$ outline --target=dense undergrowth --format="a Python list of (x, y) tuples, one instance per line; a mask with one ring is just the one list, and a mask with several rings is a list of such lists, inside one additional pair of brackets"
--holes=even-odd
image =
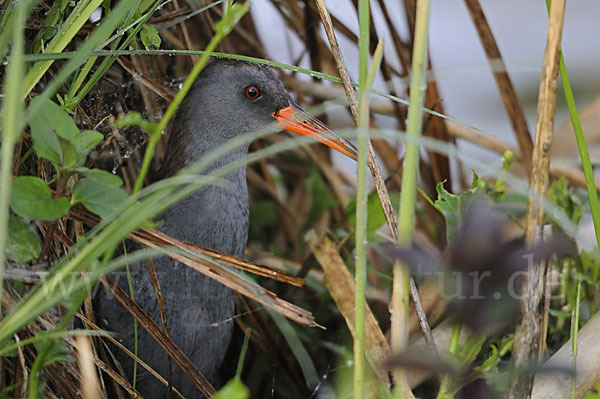
[[(447, 117), (435, 80), (427, 80), (427, 1), (405, 1), (407, 23), (412, 33), (405, 38), (396, 31), (382, 0), (373, 2), (384, 15), (393, 40), (392, 51), (384, 52), (370, 23), (368, 1), (355, 2), (361, 19), (358, 35), (333, 16), (334, 32), (358, 44), (362, 60), (357, 87), (358, 106), (352, 110), (358, 127), (339, 131), (359, 142), (358, 183), (337, 167), (325, 146), (264, 131), (238, 140), (252, 143), (248, 169), (251, 203), (247, 260), (307, 280), (302, 288), (266, 277), (245, 272), (242, 283), (252, 294), (238, 297), (235, 336), (215, 387), (227, 386), (214, 397), (344, 398), (379, 397), (470, 398), (516, 396), (523, 376), (532, 378), (552, 354), (560, 359), (547, 370), (568, 375), (576, 366), (569, 353), (595, 353), (597, 344), (585, 338), (586, 347), (578, 346), (579, 329), (597, 318), (599, 260), (595, 246), (577, 234), (581, 217), (600, 215), (591, 165), (570, 91), (566, 91), (581, 158), (565, 170), (536, 168), (535, 132), (519, 126), (519, 99), (502, 90), (520, 147), (513, 148)], [(344, 102), (342, 63), (330, 53), (330, 40), (319, 30), (326, 16), (318, 1), (271, 2), (305, 46), (311, 69), (279, 64), (275, 55), (267, 54), (248, 11), (252, 3), (123, 0), (116, 2), (93, 0), (70, 1), (6, 0), (1, 4), (2, 150), (0, 205), (0, 397), (103, 397), (108, 385), (120, 385), (131, 394), (135, 387), (119, 379), (117, 369), (102, 353), (107, 334), (95, 327), (90, 298), (103, 275), (162, 252), (154, 247), (127, 254), (120, 249), (126, 239), (165, 244), (152, 234), (153, 220), (170, 205), (208, 183), (195, 177), (211, 160), (202, 160), (184, 174), (149, 185), (164, 153), (164, 133), (178, 105), (211, 54), (262, 62), (274, 67), (299, 102), (319, 113), (322, 103)], [(533, 339), (535, 356), (515, 353), (514, 341), (523, 339), (522, 307), (531, 304), (538, 328)], [(596, 367), (585, 364), (563, 396), (595, 398)], [(376, 73), (389, 81), (410, 76), (412, 90), (369, 93)], [(499, 151), (496, 159), (480, 160), (457, 148), (456, 136)], [(218, 270), (236, 261), (211, 258), (200, 251), (176, 246), (171, 251)], [(395, 129), (377, 129), (374, 113), (395, 117)], [(307, 310), (294, 320), (273, 295)], [(379, 164), (384, 168), (385, 181), (367, 158), (369, 134)], [(546, 211), (542, 226), (525, 215), (537, 203)], [(526, 180), (537, 173), (552, 180), (541, 192)], [(564, 88), (569, 84), (563, 57), (559, 65)], [(370, 190), (366, 180), (369, 169), (378, 188)], [(534, 290), (523, 289), (533, 280), (538, 281)], [(540, 107), (553, 99), (540, 96)], [(525, 233), (537, 229), (535, 240)], [(525, 355), (528, 364), (514, 360)], [(436, 353), (428, 338), (435, 337)], [(223, 175), (237, 164), (218, 171)]]

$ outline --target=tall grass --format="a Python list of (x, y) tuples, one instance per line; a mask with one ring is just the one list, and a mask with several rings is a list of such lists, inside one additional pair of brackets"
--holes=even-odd
[[(265, 176), (266, 185), (258, 187), (276, 197), (275, 208), (285, 202), (277, 195), (305, 182), (276, 182), (264, 159), (307, 144), (310, 139), (275, 140), (275, 144), (265, 146), (249, 155), (247, 161), (225, 166), (210, 178), (199, 177), (205, 168), (235, 147), (259, 140), (261, 147), (270, 131), (266, 130), (237, 138), (171, 179), (143, 188), (161, 136), (189, 88), (211, 55), (259, 62), (275, 68), (340, 83), (339, 79), (321, 72), (264, 59), (217, 52), (220, 44), (233, 29), (240, 35), (239, 23), (251, 2), (216, 10), (224, 1), (215, 2), (174, 20), (158, 30), (171, 30), (183, 21), (208, 10), (224, 17), (208, 40), (204, 51), (180, 50), (139, 50), (139, 32), (170, 2), (125, 0), (108, 7), (98, 26), (87, 25), (88, 16), (103, 2), (96, 0), (83, 0), (59, 14), (60, 33), (48, 42), (44, 53), (29, 53), (31, 37), (23, 27), (38, 3), (34, 0), (19, 2), (7, 0), (1, 21), (0, 52), (6, 61), (2, 102), (2, 158), (0, 169), (0, 299), (10, 294), (2, 288), (13, 283), (4, 280), (10, 209), (10, 189), (13, 176), (15, 146), (27, 125), (41, 109), (26, 104), (34, 95), (59, 101), (66, 111), (78, 113), (86, 97), (95, 91), (118, 57), (143, 57), (173, 55), (195, 55), (199, 59), (157, 124), (136, 120), (147, 128), (148, 142), (139, 173), (132, 187), (133, 195), (57, 259), (50, 257), (49, 273), (38, 283), (21, 291), (23, 297), (14, 308), (2, 309), (0, 328), (0, 357), (37, 345), (30, 366), (29, 397), (37, 397), (44, 384), (42, 374), (55, 340), (81, 333), (70, 330), (69, 324), (95, 282), (104, 275), (131, 263), (165, 252), (157, 250), (145, 250), (113, 258), (114, 249), (132, 232), (148, 225), (151, 220), (177, 201), (237, 168), (255, 164)], [(448, 118), (424, 107), (428, 58), (429, 0), (415, 1), (417, 7), (411, 71), (410, 102), (372, 89), (375, 76), (385, 68), (382, 41), (376, 46), (369, 69), (372, 47), (369, 1), (360, 0), (358, 4), (359, 28), (358, 36), (359, 60), (359, 126), (344, 133), (358, 140), (355, 237), (346, 243), (344, 213), (335, 198), (325, 208), (335, 220), (327, 226), (340, 240), (340, 254), (348, 253), (354, 247), (356, 258), (355, 322), (353, 398), (363, 398), (367, 391), (369, 370), (365, 358), (365, 318), (367, 293), (388, 290), (389, 280), (370, 252), (373, 236), (368, 223), (379, 216), (377, 207), (370, 205), (367, 179), (367, 154), (369, 139), (385, 139), (392, 145), (398, 141), (405, 143), (400, 204), (398, 245), (407, 250), (413, 243), (415, 224), (423, 207), (417, 202), (416, 187), (419, 182), (420, 148), (450, 156), (491, 176), (502, 176), (502, 185), (526, 196), (531, 195), (527, 183), (488, 162), (476, 159), (449, 143), (421, 136), (423, 121), (431, 116)], [(278, 365), (304, 377), (302, 383), (315, 390), (327, 383), (320, 373), (325, 362), (329, 373), (336, 360), (326, 359), (323, 348), (343, 354), (345, 350), (336, 341), (344, 332), (329, 332), (328, 340), (313, 342), (314, 332), (296, 328), (278, 315), (274, 315), (277, 332), (292, 350), (290, 365)], [(408, 335), (408, 269), (398, 262), (393, 268), (393, 284), (391, 342), (395, 353), (403, 351)], [(406, 132), (371, 129), (370, 99), (373, 95), (409, 105)], [(567, 77), (564, 62), (561, 56), (561, 74), (576, 132), (597, 238), (600, 215), (591, 166)], [(584, 272), (564, 290), (574, 290), (576, 301), (569, 301), (574, 354), (586, 350), (577, 346), (580, 318), (584, 319), (580, 301), (596, 301), (597, 281)], [(40, 336), (13, 341), (14, 334), (20, 334), (43, 318), (59, 312), (63, 304), (70, 304), (69, 310), (52, 319), (57, 322)], [(326, 304), (328, 315), (316, 308), (319, 318), (333, 318), (333, 325), (344, 325), (330, 310), (332, 302), (317, 280), (319, 273), (309, 272), (309, 292)], [(575, 236), (578, 226), (561, 208), (543, 198), (545, 209), (565, 232)], [(275, 250), (297, 262), (304, 254), (302, 244), (295, 244), (294, 251)], [(290, 162), (286, 171), (305, 167), (296, 151), (281, 163)], [(460, 352), (460, 324), (455, 326), (449, 354)], [(454, 393), (447, 378), (441, 382), (440, 397), (450, 397)], [(367, 290), (367, 276), (370, 271), (384, 282)], [(245, 371), (240, 360), (235, 376), (243, 381)], [(402, 373), (395, 370), (397, 388), (403, 387)], [(387, 314), (387, 302), (378, 315), (382, 325)], [(310, 184), (317, 185), (322, 174), (315, 173)], [(330, 189), (319, 187), (323, 196), (331, 195)], [(31, 157), (20, 164), (38, 164)], [(261, 304), (268, 306), (268, 295), (263, 295)], [(304, 296), (297, 295), (298, 302), (309, 303)], [(389, 185), (395, 192), (399, 189), (390, 179)], [(304, 231), (312, 225), (287, 230)], [(402, 389), (396, 389), (392, 394), (400, 398)], [(283, 206), (277, 216), (287, 217)], [(115, 131), (126, 123), (109, 126)], [(319, 165), (329, 171), (332, 166), (326, 163)], [(256, 338), (254, 329), (247, 337)], [(277, 245), (269, 243), (268, 250)]]

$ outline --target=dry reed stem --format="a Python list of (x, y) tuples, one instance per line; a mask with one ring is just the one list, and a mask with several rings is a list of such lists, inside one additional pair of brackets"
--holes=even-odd
[[(224, 263), (232, 267), (249, 272), (254, 274), (298, 287), (305, 286), (306, 280), (291, 275), (282, 271), (273, 269), (239, 258), (177, 239), (171, 237), (154, 229), (147, 229), (140, 229), (130, 234), (128, 238), (141, 244), (148, 242), (153, 243), (153, 247), (160, 246), (169, 246), (182, 249), (186, 249), (190, 248), (206, 256)], [(100, 220), (97, 216), (84, 209), (79, 207), (71, 208), (68, 218), (92, 225), (98, 224)]]
[[(323, 281), (345, 319), (350, 331), (354, 337), (354, 304), (355, 286), (354, 279), (348, 270), (336, 247), (328, 238), (325, 237), (318, 242), (310, 240), (309, 245), (313, 253), (323, 268), (325, 273)], [(367, 304), (365, 310), (365, 355), (378, 378), (389, 388), (391, 387), (390, 372), (384, 364), (391, 354), (391, 349), (373, 314)], [(415, 398), (407, 385), (403, 389), (407, 398)]]
[[(287, 318), (303, 326), (320, 327), (314, 319), (311, 313), (295, 305), (280, 298), (273, 292), (265, 289), (256, 284), (251, 284), (236, 273), (224, 268), (216, 268), (212, 265), (203, 259), (199, 259), (193, 260), (185, 256), (175, 253), (168, 253), (172, 258), (201, 273), (206, 275), (240, 294), (250, 298), (272, 309)], [(158, 248), (162, 246), (152, 241), (136, 236), (134, 240), (150, 248)], [(189, 252), (189, 248), (183, 242), (179, 242), (178, 247)]]
[(91, 342), (88, 336), (77, 336), (75, 339), (75, 346), (77, 353), (78, 364), (81, 376), (80, 381), (81, 391), (83, 399), (100, 399), (102, 395), (101, 393), (100, 386), (94, 363), (94, 356), (92, 352)]
[[(530, 175), (530, 185), (533, 195), (529, 197), (525, 234), (526, 244), (533, 244), (544, 218), (544, 211), (541, 201), (547, 194), (550, 178), (549, 170), (550, 154), (554, 124), (558, 78), (560, 49), (565, 7), (565, 0), (554, 0), (551, 6), (547, 42), (545, 52), (539, 92), (534, 145), (532, 159), (532, 169)], [(541, 295), (542, 269), (538, 264), (530, 266), (522, 291), (521, 307), (522, 319), (515, 332), (515, 340), (513, 350), (512, 363), (516, 370), (510, 385), (508, 398), (513, 399), (530, 398), (533, 380), (530, 362), (537, 357), (541, 331), (540, 324), (540, 316), (537, 310)]]
[[(153, 261), (151, 257), (147, 259), (148, 270), (150, 274), (153, 286), (155, 291), (157, 302), (159, 307), (159, 311), (164, 334), (170, 338), (168, 329), (167, 318), (164, 299), (156, 273)], [(171, 358), (167, 356), (167, 377), (169, 392), (172, 387), (172, 365)]]
[(133, 64), (124, 57), (118, 57), (117, 61), (121, 67), (131, 75), (135, 81), (140, 83), (146, 88), (153, 92), (157, 95), (162, 98), (169, 103), (173, 100), (174, 94), (170, 92), (162, 85), (155, 80), (151, 78), (146, 74), (135, 70), (135, 65)]
[[(447, 120), (448, 131), (452, 136), (463, 139), (497, 153), (502, 154), (506, 151), (511, 151), (514, 155), (517, 161), (522, 162), (523, 157), (519, 148), (512, 146), (492, 135), (486, 134), (482, 132), (457, 123), (451, 120)], [(559, 177), (563, 176), (572, 184), (579, 187), (586, 188), (585, 178), (582, 171), (576, 167), (564, 163), (550, 162), (550, 175)], [(597, 189), (600, 190), (600, 178), (594, 182)]]
[(493, 34), (478, 0), (465, 0), (485, 51), (492, 70), (506, 111), (508, 115), (516, 135), (526, 168), (529, 170), (531, 163), (531, 159), (533, 148), (533, 144), (524, 111), (515, 89), (509, 76), (501, 54)]
[(210, 383), (195, 366), (189, 359), (164, 333), (156, 323), (135, 303), (131, 300), (125, 292), (112, 281), (109, 277), (105, 277), (101, 281), (105, 288), (137, 319), (139, 323), (148, 333), (165, 351), (165, 353), (175, 361), (181, 369), (190, 379), (203, 395), (210, 397), (216, 392)]
[[(106, 335), (101, 338), (106, 339), (145, 369), (164, 385), (168, 386), (168, 381), (159, 374), (146, 363), (113, 337), (109, 335)], [(103, 362), (96, 358), (95, 360), (98, 366), (126, 390), (131, 393), (133, 392), (137, 393), (125, 378), (122, 377)], [(97, 331), (104, 331), (92, 321), (80, 313), (76, 313), (76, 315), (87, 327)], [(181, 398), (184, 396), (175, 388), (173, 388), (173, 392)]]
[[(93, 359), (98, 368), (108, 375), (112, 380), (126, 391), (131, 397), (127, 399), (135, 399), (142, 398), (142, 395), (136, 390), (133, 387), (127, 380), (127, 379), (119, 374), (100, 359), (94, 355)], [(118, 399), (125, 399), (124, 393), (120, 391), (117, 393)]]
[[(512, 151), (518, 161), (522, 162), (522, 157), (520, 149), (509, 144), (494, 136), (461, 124), (446, 118), (445, 123), (449, 134), (454, 137), (466, 140), (482, 147), (500, 154), (507, 150)], [(551, 162), (550, 167), (550, 171), (552, 175), (557, 177), (564, 176), (574, 185), (585, 188), (585, 178), (582, 171), (578, 168), (568, 164), (556, 162)], [(303, 90), (309, 94), (327, 100), (336, 99), (340, 97), (342, 90), (335, 87), (326, 87), (321, 84), (311, 82), (307, 82), (303, 84)], [(392, 101), (380, 99), (371, 101), (371, 112), (386, 115), (393, 115), (394, 111)], [(600, 191), (600, 179), (596, 180), (596, 188)], [(599, 107), (596, 106), (590, 110), (594, 111)], [(569, 136), (566, 134), (561, 134), (560, 137)], [(592, 115), (590, 115), (590, 121), (594, 120)], [(600, 98), (597, 103), (600, 104)]]
[[(358, 113), (356, 97), (336, 38), (328, 11), (321, 0), (315, 0), (320, 14), (322, 22), (330, 42), (331, 48), (343, 85), (356, 125), (358, 122)], [(386, 185), (381, 173), (373, 147), (369, 141), (368, 150), (368, 163), (383, 210), (388, 228), (393, 238), (397, 241), (398, 233), (398, 224), (395, 212), (390, 200)], [(416, 285), (412, 276), (410, 279), (410, 294), (415, 305), (415, 309), (422, 328), (423, 333), (432, 351), (435, 351), (435, 343), (431, 334), (431, 329), (427, 321), (427, 317), (423, 310)]]

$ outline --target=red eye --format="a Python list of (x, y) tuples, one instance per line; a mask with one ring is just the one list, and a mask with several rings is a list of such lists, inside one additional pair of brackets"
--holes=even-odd
[(260, 93), (258, 88), (255, 86), (248, 86), (245, 90), (245, 94), (248, 99), (252, 100), (256, 99), (260, 97)]

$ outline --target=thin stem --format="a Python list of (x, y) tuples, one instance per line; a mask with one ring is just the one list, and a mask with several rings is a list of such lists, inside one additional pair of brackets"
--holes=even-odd
[(580, 315), (581, 298), (582, 288), (582, 281), (581, 274), (578, 274), (578, 278), (576, 300), (575, 305), (572, 312), (571, 325), (571, 333), (572, 355), (572, 371), (573, 375), (571, 383), (570, 399), (576, 399), (576, 368), (577, 364), (578, 342), (578, 335)]
[(249, 342), (250, 337), (252, 333), (252, 329), (248, 327), (245, 331), (245, 334), (243, 343), (242, 348), (240, 352), (240, 357), (239, 357), (237, 366), (235, 376), (236, 379), (241, 380), (241, 376), (243, 368), (244, 360), (246, 356), (248, 348)]
[[(453, 379), (450, 375), (446, 374), (441, 379), (440, 387), (438, 392), (437, 399), (450, 399), (453, 397), (452, 384)], [(448, 352), (449, 355), (453, 355), (457, 353), (462, 325), (460, 322), (456, 322), (453, 326), (449, 343)]]
[(354, 354), (354, 366), (353, 385), (354, 399), (360, 399), (364, 398), (365, 372), (365, 301), (367, 261), (366, 257), (367, 247), (367, 198), (368, 194), (367, 181), (367, 166), (369, 115), (367, 82), (369, 52), (370, 13), (368, 0), (359, 0), (359, 98), (358, 135), (357, 144), (358, 150), (356, 212), (356, 254), (355, 277), (356, 284), (355, 299), (355, 330), (353, 350)]
[[(61, 52), (71, 41), (91, 15), (101, 4), (103, 0), (93, 0), (86, 2), (82, 1), (75, 7), (65, 22), (63, 27), (56, 36), (52, 40), (48, 46), (47, 51), (52, 53), (57, 52)], [(38, 82), (52, 64), (53, 60), (39, 62), (34, 64), (30, 71), (25, 78), (25, 88), (24, 95), (28, 94)]]
[[(600, 246), (600, 205), (595, 185), (593, 170), (587, 145), (577, 110), (573, 92), (570, 83), (562, 50), (561, 51), (559, 65), (560, 76), (568, 109), (572, 124), (578, 148), (582, 165), (588, 196), (595, 234), (598, 246)], [(546, 0), (548, 11), (550, 10), (551, 0)]]
[(22, 80), (24, 68), (23, 55), (24, 45), (23, 27), (26, 13), (23, 5), (17, 6), (13, 28), (13, 46), (6, 77), (2, 115), (3, 123), (2, 147), (1, 151), (2, 155), (0, 174), (0, 288), (0, 298), (2, 298), (4, 267), (6, 259), (7, 237), (8, 228), (10, 195), (10, 190), (12, 179), (13, 152), (15, 143), (20, 131), (19, 127), (22, 111)]
[[(421, 135), (422, 125), (422, 117), (426, 86), (426, 70), (428, 62), (428, 31), (430, 0), (417, 0), (417, 7), (411, 71), (412, 70), (410, 89), (410, 102), (408, 111), (407, 130), (407, 139), (402, 180), (398, 233), (398, 244), (402, 247), (409, 247), (412, 242), (415, 216), (416, 194), (419, 160), (419, 146), (418, 141)], [(408, 305), (409, 281), (407, 269), (399, 262), (394, 264), (393, 277), (391, 339), (392, 350), (398, 354), (405, 348), (407, 337), (406, 321), (408, 313)], [(393, 393), (396, 398), (401, 395), (400, 390), (396, 388)], [(403, 378), (402, 373), (396, 378)]]

